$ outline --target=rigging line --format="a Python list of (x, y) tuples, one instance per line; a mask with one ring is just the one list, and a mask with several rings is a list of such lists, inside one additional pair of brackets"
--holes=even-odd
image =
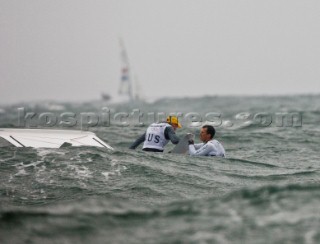
[(26, 147), (24, 145), (14, 138), (15, 137), (10, 136), (10, 138), (11, 138), (23, 147)]
[(104, 147), (107, 147), (104, 145), (96, 139), (95, 138), (91, 138), (100, 144)]

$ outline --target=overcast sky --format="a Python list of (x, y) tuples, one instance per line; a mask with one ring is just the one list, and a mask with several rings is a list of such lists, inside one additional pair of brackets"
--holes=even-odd
[(119, 88), (121, 63), (120, 57), (119, 36), (123, 39), (126, 46), (133, 72), (138, 78), (144, 96), (151, 99), (166, 96), (192, 96), (238, 94), (283, 94), (320, 93), (320, 0), (262, 0), (133, 0), (0, 0), (0, 104), (14, 103), (24, 101), (50, 99), (60, 101), (85, 101), (99, 99), (101, 92), (109, 93), (115, 97)]

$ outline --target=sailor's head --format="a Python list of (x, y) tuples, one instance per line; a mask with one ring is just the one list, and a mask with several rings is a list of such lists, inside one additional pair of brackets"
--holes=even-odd
[(174, 129), (174, 130), (178, 128), (181, 128), (182, 127), (178, 120), (178, 117), (176, 116), (168, 116), (166, 120), (166, 122), (170, 124)]
[(211, 140), (212, 140), (215, 135), (215, 130), (213, 126), (209, 125), (204, 125), (201, 129), (200, 134), (199, 136), (201, 141), (205, 142), (205, 143)]

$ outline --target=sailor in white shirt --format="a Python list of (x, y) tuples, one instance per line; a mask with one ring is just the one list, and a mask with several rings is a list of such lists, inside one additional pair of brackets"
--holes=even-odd
[(222, 145), (218, 140), (214, 139), (215, 131), (214, 127), (210, 125), (205, 125), (201, 128), (200, 135), (200, 140), (204, 142), (202, 143), (196, 144), (195, 145), (193, 140), (189, 140), (189, 154), (193, 156), (216, 156), (225, 157), (225, 150)]

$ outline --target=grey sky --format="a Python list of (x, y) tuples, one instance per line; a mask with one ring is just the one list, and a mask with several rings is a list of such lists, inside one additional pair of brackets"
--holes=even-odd
[(277, 94), (320, 93), (320, 0), (277, 0), (271, 1), (249, 0), (245, 1), (237, 0), (153, 0), (102, 0), (98, 1), (68, 0), (0, 0), (0, 104), (34, 100), (51, 99), (62, 101), (84, 101), (100, 98), (101, 92), (107, 92), (116, 97), (120, 79), (120, 50), (117, 37), (122, 37), (126, 45), (133, 71), (137, 75), (142, 91), (147, 98), (156, 98), (164, 96), (187, 96), (241, 94)]

